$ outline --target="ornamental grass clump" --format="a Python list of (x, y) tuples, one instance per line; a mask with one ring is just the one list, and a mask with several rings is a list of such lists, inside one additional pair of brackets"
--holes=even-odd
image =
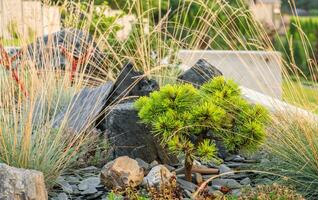
[(191, 180), (191, 173), (193, 161), (196, 158), (208, 161), (218, 161), (217, 152), (217, 148), (211, 136), (216, 136), (223, 140), (225, 147), (230, 151), (234, 152), (240, 150), (253, 150), (264, 140), (265, 134), (265, 123), (268, 118), (267, 111), (262, 107), (258, 105), (249, 105), (241, 96), (240, 88), (232, 80), (225, 80), (224, 77), (218, 77), (201, 86), (201, 89), (197, 89), (190, 84), (165, 85), (161, 90), (151, 93), (149, 97), (141, 97), (136, 101), (135, 106), (139, 111), (139, 116), (144, 123), (151, 125), (154, 134), (156, 134), (172, 153), (185, 155), (185, 174), (187, 180)]

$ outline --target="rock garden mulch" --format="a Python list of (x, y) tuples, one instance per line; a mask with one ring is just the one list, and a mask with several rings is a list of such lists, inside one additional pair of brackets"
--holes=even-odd
[[(102, 169), (92, 166), (68, 172), (58, 178), (57, 185), (50, 194), (50, 199), (54, 200), (81, 199), (90, 199), (103, 200), (107, 199), (107, 195), (112, 191), (111, 186), (116, 186), (119, 188), (126, 184), (133, 183), (141, 194), (146, 194), (148, 186), (157, 186), (161, 183), (170, 180), (171, 177), (175, 177), (183, 199), (190, 198), (193, 193), (197, 190), (201, 183), (213, 176), (223, 175), (212, 180), (208, 185), (206, 189), (206, 193), (212, 196), (233, 195), (238, 197), (241, 193), (242, 188), (249, 187), (254, 187), (259, 184), (271, 183), (273, 181), (268, 178), (261, 178), (256, 174), (248, 171), (256, 164), (262, 162), (266, 162), (265, 159), (247, 159), (239, 155), (233, 155), (226, 158), (223, 164), (216, 166), (212, 163), (208, 164), (204, 164), (196, 161), (196, 169), (218, 169), (219, 173), (215, 174), (203, 173), (193, 173), (193, 181), (189, 182), (185, 180), (181, 164), (173, 166), (160, 164), (156, 161), (148, 163), (138, 158), (134, 160), (124, 156), (114, 160), (123, 159), (114, 167), (114, 161), (107, 163)], [(137, 166), (133, 166), (132, 162), (138, 163)], [(247, 170), (246, 172), (236, 172), (234, 171)], [(141, 176), (140, 172), (141, 168), (143, 172)], [(162, 174), (165, 174), (165, 180)], [(114, 171), (118, 170), (119, 172)]]

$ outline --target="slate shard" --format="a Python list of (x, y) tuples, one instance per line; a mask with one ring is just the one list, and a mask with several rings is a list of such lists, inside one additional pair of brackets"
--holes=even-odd
[(201, 86), (201, 85), (217, 76), (221, 76), (223, 75), (221, 71), (215, 67), (213, 66), (205, 60), (204, 59), (200, 59), (194, 66), (187, 70), (178, 77), (179, 82), (190, 83), (197, 87)]
[(92, 125), (94, 125), (95, 121), (99, 116), (107, 100), (107, 98), (110, 93), (112, 89), (113, 84), (110, 81), (96, 88), (86, 88), (82, 89), (79, 93), (75, 95), (72, 99), (69, 107), (62, 112), (57, 115), (52, 126), (56, 127), (60, 127), (64, 122), (66, 125), (65, 129), (75, 133), (79, 133), (90, 127)]

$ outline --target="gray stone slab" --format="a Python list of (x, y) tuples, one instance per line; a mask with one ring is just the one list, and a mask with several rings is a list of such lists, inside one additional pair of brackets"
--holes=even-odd
[(57, 115), (54, 121), (53, 126), (57, 128), (58, 127), (65, 125), (65, 128), (70, 131), (75, 133), (79, 133), (94, 124), (94, 120), (96, 120), (101, 112), (104, 106), (111, 91), (113, 86), (112, 82), (108, 82), (96, 88), (86, 88), (82, 89), (79, 93), (75, 95), (71, 101), (70, 106), (65, 110)]

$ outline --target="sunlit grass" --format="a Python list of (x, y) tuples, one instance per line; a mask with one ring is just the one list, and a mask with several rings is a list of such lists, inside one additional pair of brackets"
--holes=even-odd
[[(306, 85), (300, 82), (301, 83), (293, 82), (283, 82), (283, 100), (290, 103), (295, 105), (306, 109), (314, 113), (318, 113), (318, 97), (317, 93), (318, 91), (318, 87), (314, 85)], [(296, 96), (300, 96), (304, 97), (301, 99)]]

